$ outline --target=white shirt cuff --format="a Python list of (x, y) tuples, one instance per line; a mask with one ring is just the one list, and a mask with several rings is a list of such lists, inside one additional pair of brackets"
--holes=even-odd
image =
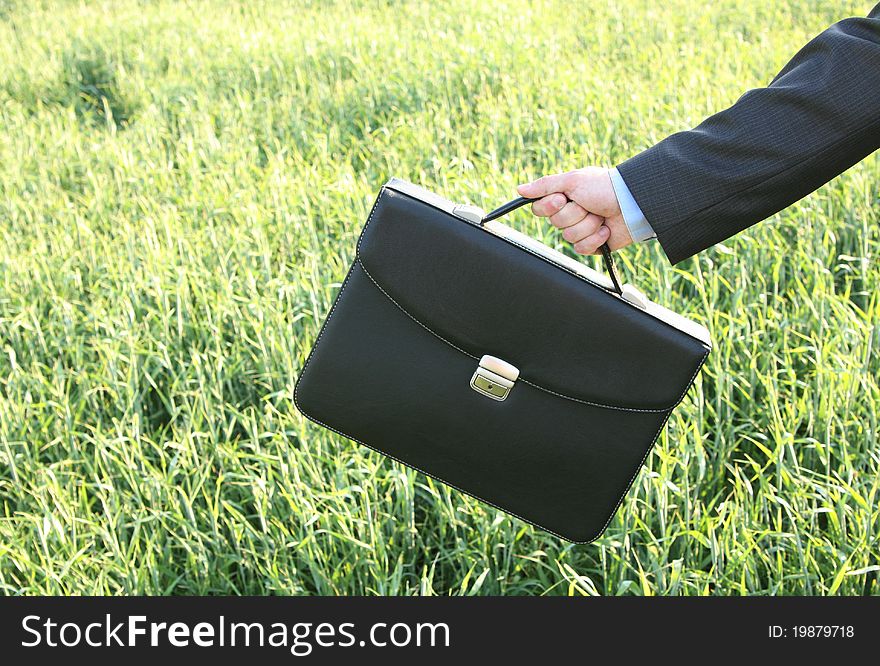
[(612, 168), (609, 172), (611, 180), (625, 223), (634, 242), (638, 242), (656, 238), (656, 234), (648, 222), (639, 206), (632, 195), (628, 187), (616, 168)]

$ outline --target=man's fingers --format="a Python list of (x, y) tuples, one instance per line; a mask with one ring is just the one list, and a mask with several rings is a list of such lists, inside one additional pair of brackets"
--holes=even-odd
[(604, 222), (604, 218), (591, 213), (584, 217), (581, 221), (564, 229), (562, 234), (564, 239), (570, 243), (577, 243), (586, 239), (597, 232)]
[(534, 215), (541, 217), (549, 217), (556, 214), (567, 204), (568, 200), (564, 194), (556, 193), (538, 200), (532, 204), (532, 211)]
[(517, 186), (517, 190), (520, 195), (527, 198), (540, 198), (556, 192), (565, 193), (569, 180), (569, 173), (567, 173), (544, 176), (535, 181)]
[(580, 254), (596, 254), (601, 246), (606, 243), (615, 250), (631, 243), (613, 188), (608, 170), (596, 166), (565, 173), (545, 176), (517, 188), (521, 196), (533, 199), (532, 210), (536, 216), (548, 217), (554, 226), (563, 230), (562, 234), (567, 242), (573, 243), (575, 251)]
[(574, 244), (574, 250), (579, 254), (585, 255), (596, 254), (600, 246), (606, 242), (611, 234), (608, 226), (602, 225), (596, 232), (584, 239)]
[(549, 218), (549, 221), (556, 227), (562, 229), (572, 226), (579, 222), (586, 217), (587, 213), (580, 205), (573, 201), (569, 201), (563, 208)]

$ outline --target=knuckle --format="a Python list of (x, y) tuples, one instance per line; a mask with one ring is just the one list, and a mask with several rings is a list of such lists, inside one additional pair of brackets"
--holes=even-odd
[(595, 253), (596, 247), (592, 242), (584, 240), (577, 243), (574, 246), (575, 251), (579, 254), (585, 255), (589, 255)]
[(552, 206), (548, 199), (544, 198), (535, 202), (533, 205), (533, 210), (536, 214), (547, 217), (554, 215), (556, 212), (555, 208)]

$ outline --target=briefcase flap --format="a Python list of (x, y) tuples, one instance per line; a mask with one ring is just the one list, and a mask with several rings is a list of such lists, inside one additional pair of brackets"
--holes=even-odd
[(631, 410), (669, 410), (680, 401), (709, 350), (707, 344), (597, 285), (591, 283), (518, 246), (452, 214), (446, 206), (386, 187), (381, 193), (358, 242), (357, 259), (373, 284), (405, 314), (435, 336), (439, 344), (448, 345), (477, 359), (487, 354), (502, 359), (519, 369), (521, 380), (561, 397), (602, 407)]

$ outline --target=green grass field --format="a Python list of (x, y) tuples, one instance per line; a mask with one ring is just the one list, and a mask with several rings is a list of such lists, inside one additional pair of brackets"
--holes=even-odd
[[(652, 298), (708, 325), (716, 345), (701, 378), (675, 414), (606, 534), (592, 545), (573, 546), (307, 422), (292, 404), (295, 381), (353, 255), (355, 241), (379, 186), (393, 174), (487, 209), (513, 197), (515, 184), (531, 177), (591, 164), (610, 165), (734, 102), (745, 89), (765, 84), (804, 42), (841, 17), (867, 13), (872, 2), (767, 1), (691, 2), (454, 2), (277, 3), (117, 2), (64, 4), (0, 2), (0, 590), (7, 594), (790, 594), (878, 594), (880, 344), (878, 162), (876, 154), (802, 202), (674, 269), (654, 243), (619, 252), (622, 272)], [(562, 249), (560, 237), (525, 212), (511, 217), (513, 225)]]

